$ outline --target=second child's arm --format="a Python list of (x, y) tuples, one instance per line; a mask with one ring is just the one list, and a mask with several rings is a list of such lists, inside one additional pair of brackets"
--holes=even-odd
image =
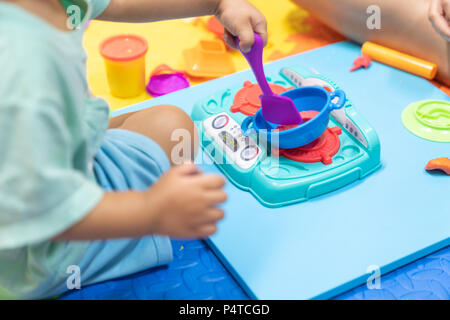
[(254, 32), (260, 34), (266, 44), (267, 42), (267, 25), (265, 17), (252, 5), (245, 0), (111, 0), (110, 6), (97, 18), (103, 20), (126, 22), (148, 22), (162, 20), (192, 17), (207, 15), (214, 15), (219, 19), (226, 29), (225, 39), (230, 46), (235, 47), (234, 41), (234, 37), (240, 38), (240, 45), (243, 51), (249, 51), (254, 41)]

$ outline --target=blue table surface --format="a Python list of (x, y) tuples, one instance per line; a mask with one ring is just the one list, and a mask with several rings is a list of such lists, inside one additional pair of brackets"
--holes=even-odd
[[(266, 73), (277, 73), (280, 68), (298, 64), (311, 67), (335, 80), (346, 92), (357, 108), (375, 128), (381, 140), (383, 168), (363, 181), (305, 203), (278, 209), (269, 209), (262, 206), (249, 194), (228, 184), (229, 200), (225, 206), (227, 217), (221, 225), (219, 233), (210, 239), (210, 243), (229, 271), (224, 269), (209, 248), (201, 241), (184, 242), (184, 249), (176, 251), (181, 242), (174, 242), (175, 260), (169, 267), (152, 270), (142, 274), (97, 285), (69, 294), (65, 298), (172, 298), (247, 298), (241, 287), (253, 298), (330, 298), (364, 283), (368, 276), (367, 266), (378, 265), (383, 274), (450, 244), (450, 196), (450, 180), (442, 175), (430, 175), (422, 169), (429, 159), (449, 154), (449, 145), (430, 142), (416, 137), (402, 127), (400, 117), (402, 111), (409, 103), (426, 99), (450, 100), (447, 96), (424, 80), (376, 63), (370, 69), (354, 73), (348, 73), (348, 67), (359, 52), (359, 47), (351, 43), (343, 42), (277, 61), (266, 65)], [(382, 277), (382, 289), (370, 290), (361, 287), (338, 298), (434, 298), (449, 299), (449, 250), (448, 248)], [(139, 110), (158, 104), (175, 104), (190, 112), (194, 103), (209, 93), (252, 78), (251, 74), (247, 71), (209, 82), (121, 110), (115, 114)], [(213, 165), (202, 165), (204, 171), (219, 172)], [(230, 276), (231, 271), (240, 286)]]

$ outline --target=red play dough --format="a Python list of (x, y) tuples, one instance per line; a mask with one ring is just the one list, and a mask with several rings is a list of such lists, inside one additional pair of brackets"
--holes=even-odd
[[(332, 163), (332, 157), (339, 151), (340, 145), (339, 135), (343, 132), (340, 127), (336, 126), (337, 127), (327, 128), (323, 134), (317, 139), (307, 145), (292, 149), (279, 149), (279, 155), (298, 162), (309, 163), (321, 162), (324, 164), (328, 165)], [(317, 113), (316, 111), (307, 111), (305, 112), (301, 112), (302, 117), (305, 122), (312, 119)], [(290, 129), (295, 126), (282, 126), (277, 129), (281, 131)]]

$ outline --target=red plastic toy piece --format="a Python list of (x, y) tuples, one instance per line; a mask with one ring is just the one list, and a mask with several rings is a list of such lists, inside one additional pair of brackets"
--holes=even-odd
[(213, 15), (207, 22), (207, 26), (206, 24), (208, 30), (216, 35), (217, 37), (222, 38), (224, 34), (225, 29), (224, 28), (217, 18), (216, 19)]
[(442, 171), (448, 175), (450, 175), (450, 159), (446, 157), (441, 157), (443, 158), (432, 159), (434, 160), (429, 161), (425, 168), (427, 171), (438, 170)]
[(216, 35), (216, 37), (223, 41), (225, 45), (227, 50), (230, 51), (235, 50), (229, 46), (223, 38), (225, 32), (225, 28), (222, 25), (218, 19), (213, 16), (214, 17), (209, 18), (206, 24), (206, 29), (212, 33)]
[[(246, 81), (243, 88), (238, 91), (234, 98), (234, 104), (230, 107), (230, 111), (234, 113), (239, 112), (249, 116), (253, 116), (259, 110), (261, 106), (260, 95), (262, 95), (262, 92), (258, 84), (254, 84), (250, 81)], [(286, 91), (293, 89), (295, 87), (286, 88), (280, 85), (276, 84), (269, 84), (272, 90), (276, 94), (280, 94)]]
[[(293, 149), (281, 149), (278, 151), (279, 155), (298, 162), (309, 163), (322, 162), (323, 164), (328, 165), (332, 163), (332, 157), (339, 151), (340, 145), (339, 135), (343, 132), (340, 127), (336, 126), (337, 127), (327, 128), (325, 132), (316, 140), (304, 146)], [(307, 111), (301, 113), (304, 122), (311, 120), (317, 113), (317, 111)], [(283, 126), (278, 128), (278, 130), (286, 130), (291, 128), (293, 126)]]
[(372, 60), (370, 56), (366, 54), (363, 54), (362, 56), (355, 59), (353, 65), (353, 66), (350, 70), (350, 72), (352, 72), (364, 67), (366, 70), (371, 64)]

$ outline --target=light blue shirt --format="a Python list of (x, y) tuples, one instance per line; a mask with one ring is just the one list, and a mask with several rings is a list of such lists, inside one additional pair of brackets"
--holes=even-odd
[(100, 146), (108, 124), (109, 109), (105, 101), (91, 96), (86, 79), (86, 56), (82, 46), (82, 39), (87, 21), (99, 15), (109, 5), (109, 0), (62, 0), (64, 6), (77, 5), (82, 13), (81, 25), (76, 30), (64, 32), (53, 27), (43, 20), (12, 4), (0, 2), (0, 144), (2, 148), (0, 152), (0, 298), (11, 297), (26, 298), (26, 293), (50, 287), (57, 274), (66, 272), (65, 267), (79, 260), (85, 252), (88, 242), (53, 243), (48, 240), (77, 223), (98, 204), (104, 192), (95, 182), (92, 166), (93, 158)]

